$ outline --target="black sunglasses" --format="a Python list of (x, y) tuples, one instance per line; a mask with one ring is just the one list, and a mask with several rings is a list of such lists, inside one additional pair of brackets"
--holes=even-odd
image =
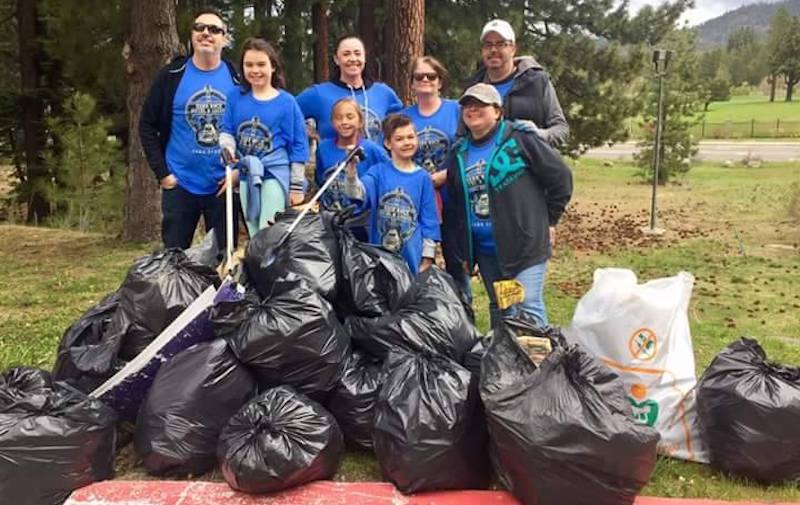
[(438, 79), (438, 74), (434, 72), (432, 73), (414, 73), (413, 76), (414, 80), (418, 81), (422, 81), (427, 78), (428, 81), (433, 81), (437, 79)]
[(192, 30), (196, 32), (201, 33), (208, 29), (208, 32), (213, 35), (225, 35), (225, 29), (217, 25), (201, 23), (197, 22), (192, 25)]

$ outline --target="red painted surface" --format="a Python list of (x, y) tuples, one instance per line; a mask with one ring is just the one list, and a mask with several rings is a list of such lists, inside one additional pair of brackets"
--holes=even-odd
[[(427, 493), (410, 496), (404, 496), (389, 483), (345, 483), (322, 481), (279, 493), (267, 495), (249, 495), (232, 491), (227, 484), (195, 481), (105, 481), (88, 486), (74, 492), (64, 505), (519, 505), (516, 500), (507, 492), (479, 491), (459, 491)], [(757, 505), (761, 505), (753, 502), (728, 502), (708, 500), (695, 500), (639, 497), (634, 505)]]

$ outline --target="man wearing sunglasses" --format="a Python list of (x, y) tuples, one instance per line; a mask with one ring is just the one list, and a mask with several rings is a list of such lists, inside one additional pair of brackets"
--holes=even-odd
[(497, 19), (487, 22), (481, 33), (481, 46), (482, 66), (475, 75), (468, 80), (467, 87), (480, 82), (492, 84), (498, 91), (503, 99), (504, 118), (508, 120), (518, 120), (517, 125), (534, 132), (552, 146), (557, 146), (565, 141), (569, 133), (569, 128), (549, 76), (538, 62), (531, 56), (515, 57), (516, 50), (514, 30), (507, 21)]
[(220, 160), (219, 133), (228, 93), (239, 83), (234, 65), (222, 58), (222, 48), (228, 44), (226, 27), (220, 14), (212, 10), (202, 10), (195, 16), (191, 31), (191, 53), (189, 57), (178, 56), (158, 72), (143, 106), (139, 126), (140, 138), (147, 160), (162, 189), (162, 238), (165, 247), (189, 248), (201, 214), (207, 229), (215, 229), (220, 248), (224, 251), (225, 231), (224, 169)]

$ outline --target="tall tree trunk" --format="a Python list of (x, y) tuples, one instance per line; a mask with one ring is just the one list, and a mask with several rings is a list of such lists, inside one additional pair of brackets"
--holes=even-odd
[(380, 0), (360, 0), (358, 12), (358, 34), (364, 44), (367, 57), (366, 64), (366, 71), (371, 78), (376, 79), (380, 79), (380, 74), (378, 62), (380, 56), (377, 51), (376, 36), (377, 25), (376, 18), (376, 12), (380, 4)]
[(770, 102), (774, 102), (775, 98), (776, 88), (777, 78), (777, 74), (773, 73), (770, 76), (770, 96), (769, 100)]
[(286, 0), (284, 7), (283, 17), (283, 21), (285, 28), (284, 43), (282, 49), (283, 64), (285, 65), (287, 85), (292, 92), (298, 92), (304, 88), (303, 75), (304, 71), (303, 58), (303, 43), (305, 39), (305, 23), (302, 16), (305, 3), (300, 0)]
[(321, 82), (329, 80), (329, 50), (328, 0), (317, 0), (312, 7), (312, 21), (314, 37), (313, 51), (314, 55), (314, 82)]
[(173, 0), (130, 0), (129, 36), (123, 49), (128, 87), (127, 107), (129, 118), (129, 168), (127, 180), (123, 238), (127, 240), (146, 241), (158, 240), (160, 236), (160, 191), (144, 156), (138, 132), (138, 126), (141, 109), (153, 79), (159, 69), (179, 51), (179, 42), (176, 27), (176, 6)]
[(387, 62), (387, 81), (395, 90), (403, 102), (411, 104), (412, 98), (410, 65), (414, 59), (423, 55), (424, 49), (425, 5), (424, 0), (390, 0), (389, 18), (391, 25), (391, 41), (389, 45), (389, 56)]
[(43, 156), (45, 145), (44, 112), (44, 101), (42, 95), (42, 72), (39, 64), (43, 59), (43, 53), (39, 41), (41, 31), (37, 16), (37, 2), (33, 0), (17, 0), (18, 39), (19, 55), (22, 123), (24, 136), (22, 149), (25, 162), (25, 183), (28, 190), (27, 199), (27, 223), (36, 224), (49, 215), (50, 207), (44, 191), (45, 185), (50, 183), (47, 168)]
[(787, 102), (791, 102), (793, 98), (793, 89), (796, 83), (796, 81), (787, 81), (787, 84), (785, 100)]

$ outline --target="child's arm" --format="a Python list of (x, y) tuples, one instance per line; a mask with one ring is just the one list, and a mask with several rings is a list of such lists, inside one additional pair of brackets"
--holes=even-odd
[(433, 185), (428, 175), (423, 170), (424, 176), (421, 196), (420, 221), (423, 244), (422, 253), (422, 260), (419, 269), (420, 272), (431, 266), (435, 257), (436, 243), (441, 240), (441, 235), (438, 214), (436, 209), (436, 205)]
[[(357, 160), (354, 159), (349, 163), (345, 169), (346, 176), (345, 179), (344, 191), (346, 196), (352, 200), (363, 202), (366, 202), (368, 195), (367, 189), (365, 184), (359, 177), (357, 167)], [(372, 177), (365, 173), (365, 179), (372, 179)]]
[(302, 202), (304, 198), (305, 176), (305, 164), (308, 160), (309, 156), (308, 138), (302, 113), (296, 101), (292, 98), (291, 103), (291, 111), (292, 137), (289, 156), (291, 164), (290, 181), (290, 199), (292, 206)]

